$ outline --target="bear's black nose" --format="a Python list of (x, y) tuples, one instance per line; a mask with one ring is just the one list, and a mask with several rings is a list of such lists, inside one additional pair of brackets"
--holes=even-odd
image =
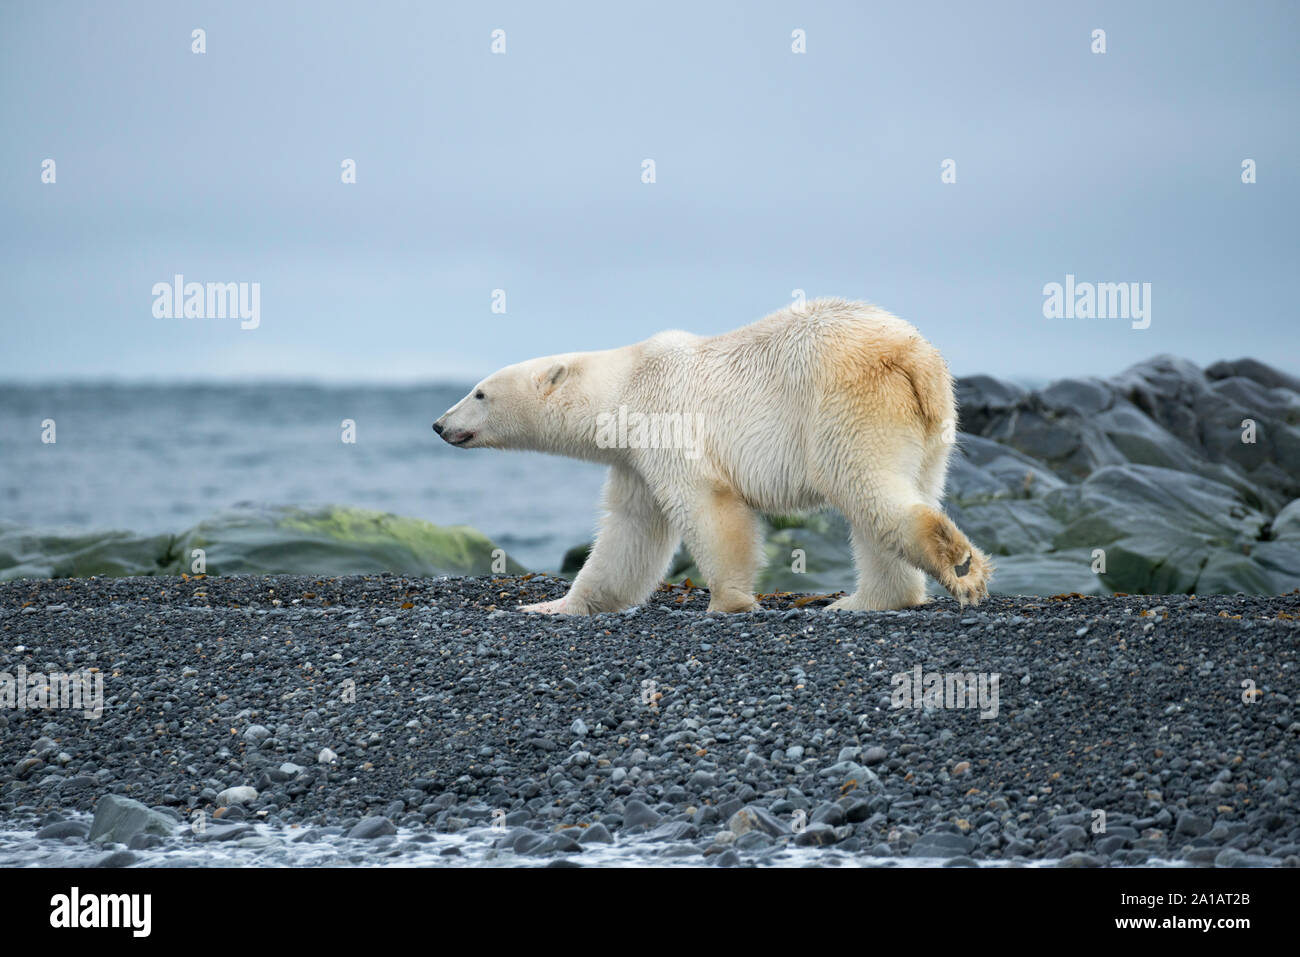
[(442, 435), (443, 430), (443, 426), (437, 422), (435, 422), (432, 427), (436, 434)]

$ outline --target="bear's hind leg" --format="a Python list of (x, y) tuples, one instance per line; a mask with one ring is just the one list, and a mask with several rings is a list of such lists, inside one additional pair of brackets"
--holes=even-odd
[(995, 567), (987, 556), (971, 542), (943, 512), (928, 505), (913, 505), (910, 511), (910, 538), (906, 541), (911, 560), (931, 574), (963, 605), (979, 603), (988, 596), (987, 586)]
[[(831, 606), (846, 609), (865, 607), (858, 602), (866, 601), (863, 585), (892, 583), (900, 590), (890, 598), (918, 600), (875, 607), (898, 608), (923, 600), (920, 595), (902, 588), (907, 579), (901, 571), (889, 568), (890, 561), (902, 561), (936, 578), (962, 605), (977, 604), (987, 597), (987, 585), (994, 569), (991, 560), (973, 544), (939, 508), (927, 502), (925, 495), (903, 478), (863, 483), (830, 503), (841, 509), (855, 530), (854, 544), (860, 583), (858, 593)], [(892, 471), (906, 476), (908, 468), (896, 468)], [(860, 474), (871, 474), (864, 466)]]
[(855, 592), (831, 604), (827, 610), (894, 610), (922, 604), (926, 600), (924, 572), (912, 565), (894, 550), (877, 541), (859, 526), (855, 525), (851, 534), (857, 574), (857, 588)]
[(994, 569), (988, 557), (972, 543), (940, 509), (901, 495), (894, 498), (883, 498), (870, 509), (851, 515), (850, 520), (857, 528), (859, 521), (871, 529), (871, 541), (932, 576), (963, 605), (980, 603), (987, 595), (987, 586)]
[(709, 612), (747, 612), (757, 610), (759, 606), (754, 596), (754, 581), (762, 561), (762, 537), (757, 517), (751, 508), (731, 489), (715, 489), (702, 495), (685, 510), (686, 545), (710, 588)]
[(676, 548), (679, 537), (640, 476), (631, 470), (616, 466), (611, 469), (603, 492), (603, 506), (606, 512), (590, 555), (564, 598), (520, 607), (521, 611), (583, 615), (620, 611), (645, 601), (661, 580)]

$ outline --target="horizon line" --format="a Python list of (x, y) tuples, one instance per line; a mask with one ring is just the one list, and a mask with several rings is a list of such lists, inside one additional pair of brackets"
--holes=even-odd
[[(171, 378), (157, 377), (100, 375), (71, 375), (40, 377), (22, 377), (0, 376), (0, 388), (112, 387), (125, 388), (211, 388), (249, 386), (335, 389), (346, 388), (391, 388), (395, 389), (438, 388), (470, 388), (477, 380), (405, 375), (341, 377), (300, 375), (267, 375), (259, 373), (239, 373), (225, 376), (200, 375)], [(953, 376), (954, 380), (985, 376), (1033, 390), (1062, 380), (1094, 378), (1103, 381), (1133, 368), (1166, 358), (1178, 359), (1203, 370), (1218, 362), (1234, 363), (1252, 361), (1288, 375), (1300, 374), (1251, 356), (1239, 356), (1233, 359), (1221, 358), (1203, 365), (1184, 356), (1161, 351), (1110, 374), (1091, 373), (1051, 376), (1028, 373), (1006, 376), (977, 372)]]

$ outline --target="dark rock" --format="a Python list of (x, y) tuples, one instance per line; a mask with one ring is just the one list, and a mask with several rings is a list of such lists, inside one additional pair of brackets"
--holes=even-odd
[(1175, 830), (1176, 834), (1196, 838), (1212, 830), (1213, 822), (1206, 818), (1197, 815), (1187, 810), (1178, 816)]
[(755, 805), (749, 805), (735, 812), (728, 821), (728, 828), (736, 835), (742, 835), (751, 830), (756, 830), (771, 837), (787, 836), (790, 832), (786, 825), (772, 815), (765, 809)]
[(196, 841), (203, 842), (225, 842), (256, 834), (256, 830), (252, 825), (244, 824), (232, 824), (228, 825), (214, 824), (206, 827), (200, 831), (195, 831), (193, 836)]
[(804, 846), (826, 846), (837, 843), (841, 838), (836, 829), (828, 824), (814, 823), (795, 834), (794, 840), (797, 845)]
[(652, 827), (660, 822), (661, 816), (643, 802), (638, 800), (630, 800), (626, 802), (624, 813), (624, 826), (629, 828), (641, 826)]
[(644, 835), (642, 839), (649, 841), (686, 841), (694, 839), (698, 834), (698, 828), (692, 824), (682, 821), (668, 821), (660, 824)]
[(136, 863), (138, 859), (136, 855), (129, 850), (120, 850), (109, 854), (97, 861), (93, 866), (101, 868), (120, 868), (129, 867)]
[(387, 817), (376, 816), (363, 819), (347, 832), (347, 837), (352, 839), (371, 840), (381, 837), (397, 834), (397, 828)]
[(585, 844), (598, 843), (613, 843), (613, 838), (610, 832), (603, 824), (597, 822), (584, 829), (578, 839), (579, 843)]
[(948, 858), (967, 855), (974, 849), (974, 842), (964, 835), (942, 831), (932, 831), (920, 836), (910, 849), (908, 856), (920, 858)]
[(89, 826), (83, 822), (75, 821), (62, 821), (45, 825), (35, 835), (37, 839), (87, 838), (89, 831)]

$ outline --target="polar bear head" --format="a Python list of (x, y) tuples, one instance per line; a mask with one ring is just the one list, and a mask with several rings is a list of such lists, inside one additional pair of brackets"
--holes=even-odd
[(549, 450), (566, 444), (578, 423), (574, 414), (575, 408), (583, 406), (576, 381), (581, 364), (581, 356), (542, 357), (506, 367), (478, 383), (466, 396), (435, 421), (432, 428), (449, 444), (462, 448), (476, 447)]

